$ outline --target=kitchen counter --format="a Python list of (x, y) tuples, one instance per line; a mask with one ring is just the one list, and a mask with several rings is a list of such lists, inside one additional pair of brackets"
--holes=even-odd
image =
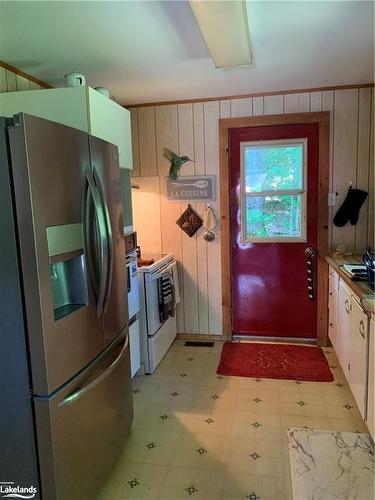
[(343, 272), (339, 266), (346, 264), (363, 264), (362, 255), (338, 255), (330, 254), (325, 257), (328, 263), (338, 274), (343, 281), (350, 287), (353, 292), (359, 299), (364, 310), (370, 314), (375, 315), (375, 294), (366, 281), (353, 281)]

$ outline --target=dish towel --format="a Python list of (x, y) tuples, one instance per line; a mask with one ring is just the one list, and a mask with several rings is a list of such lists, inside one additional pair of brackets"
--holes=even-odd
[(174, 288), (175, 304), (177, 304), (181, 302), (181, 300), (179, 290), (179, 283), (177, 266), (176, 262), (174, 262), (171, 267), (170, 272), (171, 270), (172, 280)]
[(169, 273), (166, 273), (157, 280), (158, 292), (159, 314), (160, 323), (163, 323), (168, 320), (169, 316), (173, 317), (175, 312), (175, 305), (174, 288), (172, 280), (172, 275)]
[(216, 217), (214, 213), (214, 212), (210, 206), (208, 206), (205, 211), (204, 218), (203, 226), (205, 230), (210, 231), (212, 231), (217, 225)]

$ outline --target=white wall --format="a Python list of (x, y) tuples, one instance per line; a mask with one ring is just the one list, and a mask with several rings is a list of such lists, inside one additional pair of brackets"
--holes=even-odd
[[(133, 183), (140, 185), (141, 190), (133, 191), (135, 228), (139, 234), (139, 243), (144, 251), (154, 251), (173, 252), (179, 264), (180, 279), (183, 301), (177, 316), (179, 333), (221, 334), (221, 300), (220, 229), (214, 242), (203, 241), (201, 228), (191, 239), (174, 224), (180, 214), (186, 209), (187, 204), (167, 203), (165, 193), (168, 162), (163, 156), (163, 148), (166, 147), (178, 153), (187, 155), (196, 162), (183, 165), (182, 170), (183, 175), (214, 174), (219, 182), (219, 151), (218, 118), (316, 111), (331, 111), (331, 139), (330, 190), (338, 193), (334, 210), (330, 209), (329, 239), (332, 247), (341, 242), (351, 251), (362, 252), (367, 242), (373, 246), (374, 232), (374, 191), (373, 122), (371, 109), (373, 105), (373, 89), (368, 88), (321, 91), (238, 99), (131, 108), (134, 162)], [(350, 181), (357, 187), (370, 191), (369, 199), (361, 209), (360, 218), (356, 226), (347, 225), (343, 228), (336, 228), (331, 222), (334, 214), (345, 197)], [(205, 203), (191, 203), (199, 214), (203, 217)], [(219, 217), (220, 204), (218, 200), (211, 205)]]

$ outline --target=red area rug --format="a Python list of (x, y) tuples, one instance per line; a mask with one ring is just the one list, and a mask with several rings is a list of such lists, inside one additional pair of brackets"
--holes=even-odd
[(228, 342), (223, 345), (220, 363), (216, 373), (224, 375), (260, 378), (286, 379), (303, 381), (326, 382), (334, 381), (330, 368), (322, 350), (320, 347), (281, 344)]

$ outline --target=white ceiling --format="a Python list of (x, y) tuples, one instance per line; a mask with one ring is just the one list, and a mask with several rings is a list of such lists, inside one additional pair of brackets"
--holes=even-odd
[(26, 72), (55, 86), (64, 86), (64, 73), (76, 70), (86, 74), (90, 86), (107, 86), (120, 103), (135, 103), (220, 96), (347, 84), (372, 83), (374, 68), (374, 3), (370, 1), (248, 1), (248, 12), (254, 65), (249, 69), (216, 70), (187, 1), (136, 1), (10, 2), (0, 1), (0, 59)]

